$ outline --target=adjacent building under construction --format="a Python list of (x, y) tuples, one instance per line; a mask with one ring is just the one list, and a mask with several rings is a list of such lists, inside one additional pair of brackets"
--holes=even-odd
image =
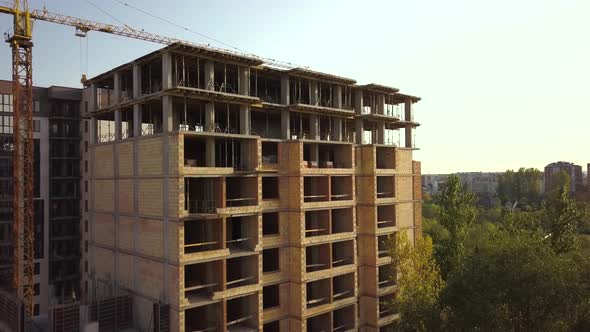
[(400, 93), (398, 89), (376, 84), (357, 85), (355, 80), (302, 68), (283, 69), (267, 65), (258, 58), (180, 44), (160, 49), (86, 81), (82, 100), (89, 128), (83, 132), (83, 220), (90, 226), (84, 240), (82, 288), (87, 297), (132, 295), (135, 325), (139, 328), (167, 325), (173, 331), (314, 331), (381, 330), (396, 320), (396, 314), (383, 304), (396, 293), (395, 272), (383, 241), (395, 232), (407, 232), (411, 240), (420, 235), (421, 215), (420, 164), (412, 159), (414, 132), (413, 106), (420, 98)]

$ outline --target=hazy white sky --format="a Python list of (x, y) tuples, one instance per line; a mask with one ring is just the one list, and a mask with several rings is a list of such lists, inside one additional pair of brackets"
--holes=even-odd
[[(417, 131), (416, 144), (422, 149), (416, 154), (424, 173), (466, 171), (497, 171), (524, 166), (541, 168), (550, 161), (565, 160), (584, 165), (590, 161), (588, 150), (590, 140), (590, 0), (531, 1), (418, 0), (410, 1), (332, 1), (310, 0), (288, 1), (247, 0), (225, 1), (121, 0), (172, 20), (189, 28), (259, 55), (309, 66), (313, 69), (353, 78), (362, 84), (374, 82), (397, 87), (406, 93), (424, 98), (416, 107), (415, 119), (423, 124)], [(57, 85), (80, 86), (79, 79), (87, 64), (90, 77), (156, 49), (158, 45), (93, 32), (81, 43), (71, 28), (37, 21), (34, 32), (34, 81), (37, 86)], [(130, 26), (197, 42), (216, 44), (200, 36), (169, 25), (124, 6), (115, 0), (91, 0), (97, 5)], [(45, 4), (48, 10), (109, 23), (119, 23), (84, 0), (30, 0), (31, 7), (40, 8)], [(0, 48), (0, 79), (10, 79), (10, 52), (7, 44)], [(6, 31), (11, 23), (8, 16), (0, 17), (0, 32)]]

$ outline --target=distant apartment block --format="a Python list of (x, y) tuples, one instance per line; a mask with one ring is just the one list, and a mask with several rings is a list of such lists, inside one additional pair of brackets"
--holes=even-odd
[(561, 171), (565, 171), (569, 175), (570, 179), (570, 192), (574, 192), (583, 190), (584, 184), (583, 178), (582, 167), (569, 162), (559, 161), (547, 165), (544, 169), (544, 182), (545, 188), (551, 187), (551, 182), (555, 174)]
[(84, 131), (83, 220), (88, 220), (89, 232), (82, 232), (89, 249), (83, 251), (83, 289), (85, 296), (97, 298), (126, 293), (132, 297), (135, 326), (144, 330), (167, 323), (171, 331), (383, 331), (399, 317), (386, 304), (396, 293), (395, 270), (383, 241), (395, 232), (406, 232), (412, 240), (421, 234), (421, 203), (420, 162), (413, 161), (415, 120), (412, 107), (420, 98), (400, 93), (398, 89), (376, 84), (359, 85), (351, 79), (301, 68), (283, 69), (270, 66), (258, 58), (180, 44), (174, 44), (113, 69), (86, 82), (84, 93), (85, 116), (90, 116), (89, 132)]
[[(497, 194), (498, 184), (498, 177), (504, 173), (496, 172), (458, 172), (460, 173), (452, 173), (458, 176), (466, 189), (476, 194), (483, 196), (494, 196)], [(422, 175), (422, 181), (423, 191), (430, 194), (436, 194), (444, 184), (447, 178), (450, 174), (430, 174), (428, 175)]]

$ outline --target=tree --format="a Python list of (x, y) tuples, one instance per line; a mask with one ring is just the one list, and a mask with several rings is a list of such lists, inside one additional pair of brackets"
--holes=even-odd
[(588, 314), (588, 265), (575, 253), (559, 254), (553, 250), (550, 243), (537, 236), (526, 236), (514, 237), (510, 232), (501, 232), (496, 235), (493, 246), (466, 257), (463, 267), (451, 276), (441, 297), (442, 306), (446, 306), (448, 330), (511, 331), (559, 331), (570, 330)]
[(469, 229), (476, 218), (475, 195), (466, 191), (462, 186), (459, 178), (455, 174), (448, 177), (445, 185), (435, 199), (440, 208), (437, 217), (439, 223), (448, 230), (450, 237), (446, 240), (442, 241), (435, 246), (435, 256), (442, 272), (443, 278), (446, 278), (448, 274), (460, 265), (465, 253), (465, 240), (468, 234)]
[(581, 224), (583, 213), (578, 207), (575, 201), (569, 197), (568, 193), (564, 188), (559, 191), (557, 195), (544, 202), (542, 211), (543, 215), (542, 224), (548, 238), (550, 239), (552, 246), (557, 253), (570, 252), (576, 248), (576, 237), (577, 231)]
[(560, 171), (552, 175), (549, 181), (546, 185), (546, 189), (545, 190), (546, 194), (550, 197), (552, 196), (559, 195), (562, 190), (569, 192), (571, 181), (569, 174), (564, 170), (560, 170)]
[(395, 236), (390, 238), (389, 244), (389, 252), (396, 270), (390, 277), (397, 283), (398, 287), (397, 295), (393, 303), (389, 303), (393, 310), (400, 313), (400, 319), (396, 327), (402, 331), (427, 331), (438, 330), (442, 323), (440, 303), (439, 298), (444, 286), (439, 269), (433, 257), (433, 247), (432, 240), (427, 236), (416, 239), (413, 247), (405, 231), (401, 231)]
[(539, 202), (541, 193), (542, 174), (540, 170), (533, 168), (520, 168), (518, 171), (508, 170), (498, 178), (498, 195), (503, 204), (517, 202), (520, 204), (535, 204)]

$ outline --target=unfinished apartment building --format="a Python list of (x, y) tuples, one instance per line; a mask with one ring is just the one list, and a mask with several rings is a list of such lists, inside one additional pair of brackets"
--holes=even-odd
[(399, 93), (397, 89), (376, 84), (358, 85), (354, 80), (301, 68), (284, 69), (266, 64), (258, 58), (175, 43), (86, 81), (84, 97), (91, 118), (83, 161), (88, 170), (84, 172), (84, 220), (88, 220), (90, 229), (85, 240), (83, 288), (92, 297), (132, 294), (135, 325), (143, 329), (168, 325), (172, 331), (375, 331), (386, 329), (398, 316), (382, 303), (394, 296), (396, 290), (395, 269), (387, 255), (383, 240), (396, 232), (407, 232), (412, 240), (420, 234), (420, 165), (412, 160), (414, 130), (419, 124), (413, 121), (412, 108), (419, 98)]

